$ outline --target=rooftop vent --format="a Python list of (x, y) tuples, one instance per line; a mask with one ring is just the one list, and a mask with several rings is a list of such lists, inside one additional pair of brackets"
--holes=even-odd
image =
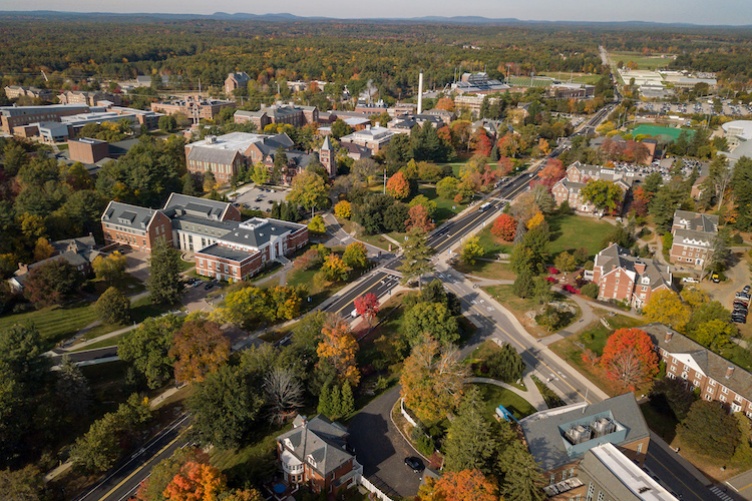
[(605, 417), (597, 420), (593, 423), (592, 428), (594, 432), (594, 437), (601, 437), (607, 435), (616, 431), (616, 427), (615, 423), (611, 420)]
[(565, 434), (567, 440), (574, 445), (586, 442), (592, 438), (593, 432), (590, 426), (584, 425), (576, 425), (568, 430)]

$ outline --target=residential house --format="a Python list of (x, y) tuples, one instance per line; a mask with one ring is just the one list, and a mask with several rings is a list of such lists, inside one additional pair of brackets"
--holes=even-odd
[(645, 461), (650, 441), (650, 431), (633, 394), (628, 393), (593, 404), (583, 402), (538, 412), (519, 421), (527, 447), (547, 478), (550, 487), (580, 477), (583, 460), (588, 451), (604, 444), (611, 444), (632, 461), (640, 465)]
[(719, 217), (715, 215), (708, 215), (688, 211), (676, 210), (672, 226), (673, 243), (670, 252), (670, 262), (678, 266), (702, 270), (706, 267), (713, 252), (718, 229)]
[(581, 197), (581, 191), (590, 180), (602, 180), (613, 182), (622, 192), (622, 204), (627, 193), (631, 188), (634, 179), (628, 172), (599, 166), (586, 165), (579, 162), (575, 162), (566, 169), (566, 176), (555, 184), (552, 188), (552, 195), (559, 206), (566, 201), (574, 211), (585, 213), (595, 213), (597, 209), (594, 205)]
[(229, 73), (224, 83), (224, 91), (227, 96), (231, 96), (234, 95), (234, 91), (239, 88), (247, 88), (248, 82), (250, 81), (250, 77), (244, 72), (236, 72), (232, 73)]
[(604, 301), (613, 300), (623, 302), (637, 309), (642, 308), (649, 300), (652, 294), (661, 289), (672, 290), (672, 275), (668, 266), (652, 260), (631, 256), (628, 250), (620, 247), (613, 243), (596, 255), (592, 272), (586, 273), (586, 278), (591, 278), (599, 287), (598, 299)]
[(683, 379), (690, 391), (698, 391), (700, 396), (707, 401), (717, 401), (729, 407), (732, 412), (744, 412), (747, 417), (752, 419), (752, 373), (751, 373), (678, 332), (662, 324), (654, 323), (641, 327), (651, 338), (659, 355), (666, 365), (666, 376), (672, 379)]
[(355, 484), (362, 473), (362, 467), (356, 460), (355, 456), (347, 450), (347, 439), (349, 435), (345, 427), (336, 422), (332, 422), (322, 416), (317, 416), (309, 421), (303, 416), (297, 416), (293, 423), (293, 429), (277, 437), (277, 449), (280, 467), (285, 481), (288, 485), (307, 485), (316, 493), (335, 493), (343, 488), (347, 488)]
[(92, 234), (88, 236), (70, 239), (59, 240), (51, 243), (55, 253), (50, 257), (28, 265), (24, 264), (19, 264), (19, 268), (9, 282), (12, 289), (17, 292), (23, 291), (24, 284), (28, 274), (33, 269), (48, 263), (56, 261), (63, 260), (67, 262), (83, 275), (88, 276), (92, 271), (91, 264), (99, 253), (96, 249), (96, 242)]
[(341, 144), (352, 143), (368, 148), (373, 154), (377, 153), (389, 143), (394, 135), (394, 132), (386, 128), (378, 126), (374, 127), (368, 126), (364, 129), (339, 138)]

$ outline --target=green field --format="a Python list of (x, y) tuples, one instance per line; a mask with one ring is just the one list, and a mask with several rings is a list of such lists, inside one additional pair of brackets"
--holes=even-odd
[(73, 335), (81, 329), (97, 320), (97, 314), (92, 304), (88, 303), (79, 303), (64, 307), (54, 306), (35, 311), (7, 316), (0, 318), (0, 333), (17, 323), (31, 323), (38, 329), (43, 340), (50, 345)]
[(560, 72), (545, 72), (540, 74), (540, 76), (547, 76), (561, 81), (567, 83), (571, 81), (572, 83), (595, 84), (602, 78), (602, 75), (595, 74)]
[(563, 251), (573, 251), (579, 248), (586, 248), (590, 256), (593, 256), (603, 248), (603, 240), (613, 227), (611, 224), (594, 218), (572, 215), (554, 215), (547, 218), (551, 233), (551, 242), (549, 246), (549, 251), (552, 257)]
[(658, 125), (641, 124), (634, 128), (631, 132), (633, 136), (644, 135), (656, 137), (657, 136), (664, 136), (672, 141), (677, 139), (682, 132), (686, 132), (691, 138), (696, 132), (692, 129), (691, 129), (657, 126)]
[(647, 70), (653, 70), (667, 67), (672, 62), (673, 58), (669, 56), (663, 58), (659, 55), (655, 56), (645, 56), (638, 52), (610, 52), (609, 55), (611, 60), (615, 64), (622, 60), (625, 65), (630, 61), (632, 61), (637, 64), (638, 69)]
[(522, 76), (518, 77), (512, 76), (507, 79), (509, 83), (513, 86), (534, 87), (549, 87), (553, 82), (547, 78), (545, 79), (532, 78), (532, 79), (528, 76)]
[(485, 406), (484, 410), (484, 414), (490, 421), (495, 419), (495, 411), (498, 406), (502, 405), (510, 411), (517, 419), (521, 419), (535, 413), (536, 409), (527, 401), (515, 393), (511, 391), (501, 387), (489, 384), (475, 384), (481, 391)]

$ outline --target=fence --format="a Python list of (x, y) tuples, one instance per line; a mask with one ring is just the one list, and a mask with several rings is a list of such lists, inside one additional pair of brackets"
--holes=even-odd
[(382, 501), (393, 501), (393, 500), (367, 479), (361, 475), (360, 478), (359, 483), (370, 492), (378, 499)]
[(418, 424), (409, 414), (406, 409), (404, 405), (404, 399), (400, 399), (400, 409), (401, 413), (406, 420), (414, 427), (418, 427)]

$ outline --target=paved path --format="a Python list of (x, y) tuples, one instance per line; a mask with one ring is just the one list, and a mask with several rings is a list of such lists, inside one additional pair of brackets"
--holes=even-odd
[(501, 387), (514, 393), (525, 399), (529, 403), (538, 411), (549, 409), (531, 377), (531, 373), (527, 372), (522, 378), (528, 390), (521, 390), (516, 387), (495, 379), (480, 377), (472, 377), (467, 379), (466, 382), (471, 383), (489, 384)]

